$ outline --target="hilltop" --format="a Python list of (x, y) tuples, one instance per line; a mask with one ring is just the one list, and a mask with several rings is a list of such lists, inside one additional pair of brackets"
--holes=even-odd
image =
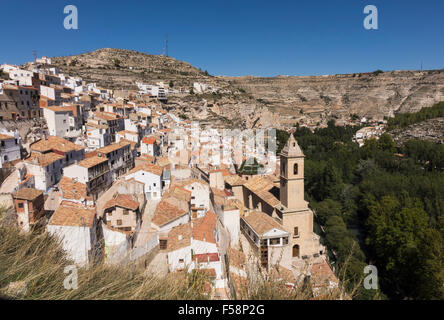
[(153, 55), (130, 50), (106, 48), (78, 55), (53, 58), (53, 65), (70, 75), (79, 76), (88, 82), (94, 82), (103, 87), (113, 89), (137, 89), (135, 82), (155, 83), (159, 81), (166, 83), (173, 81), (175, 87), (191, 88), (194, 82), (201, 82), (210, 84), (221, 89), (219, 96), (210, 94), (171, 98), (171, 109), (176, 108), (190, 119), (212, 122), (216, 120), (225, 124), (247, 128), (273, 126), (279, 128), (289, 127), (297, 122), (310, 125), (325, 125), (329, 119), (347, 120), (353, 115), (380, 120), (387, 116), (392, 116), (398, 113), (414, 112), (440, 101), (444, 100), (444, 70), (412, 71), (379, 71), (363, 73), (317, 76), (238, 77), (220, 76), (214, 77), (186, 62), (160, 55)]
[(135, 81), (151, 82), (160, 81), (168, 81), (172, 80), (179, 85), (189, 85), (196, 81), (207, 81), (211, 78), (199, 69), (186, 62), (180, 61), (173, 58), (160, 55), (153, 55), (130, 50), (107, 48), (103, 48), (98, 50), (77, 55), (52, 58), (52, 64), (64, 72), (74, 76), (79, 76), (88, 82), (94, 82), (103, 87), (114, 89), (136, 89)]

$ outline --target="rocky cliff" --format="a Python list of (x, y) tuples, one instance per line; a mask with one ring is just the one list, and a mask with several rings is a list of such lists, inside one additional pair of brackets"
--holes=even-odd
[(190, 118), (211, 121), (218, 121), (227, 124), (245, 127), (287, 127), (297, 122), (315, 125), (325, 125), (327, 121), (333, 117), (337, 119), (347, 119), (352, 115), (364, 116), (379, 119), (401, 112), (414, 112), (440, 101), (444, 101), (444, 70), (418, 71), (400, 71), (318, 76), (282, 76), (266, 78), (256, 77), (212, 77), (189, 64), (169, 57), (152, 55), (128, 50), (106, 48), (74, 56), (53, 58), (53, 64), (67, 74), (80, 76), (88, 82), (95, 82), (100, 86), (113, 89), (136, 89), (135, 81), (143, 81), (149, 83), (160, 81), (167, 83), (172, 80), (176, 86), (191, 87), (194, 81), (208, 83), (223, 90), (217, 95), (196, 95), (192, 97), (172, 97), (170, 107)]
[(242, 88), (253, 97), (266, 104), (271, 111), (279, 113), (282, 118), (292, 121), (303, 115), (315, 117), (322, 119), (322, 115), (347, 116), (351, 114), (376, 118), (381, 118), (392, 115), (398, 112), (414, 112), (440, 101), (444, 101), (444, 70), (434, 70), (430, 71), (401, 71), (322, 76), (261, 78), (249, 77), (231, 78), (234, 84)]

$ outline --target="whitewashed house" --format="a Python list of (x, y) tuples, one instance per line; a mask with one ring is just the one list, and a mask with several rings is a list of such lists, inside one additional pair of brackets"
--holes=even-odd
[(158, 156), (159, 154), (160, 147), (156, 137), (154, 136), (147, 136), (149, 137), (144, 137), (141, 142), (141, 148), (140, 146), (141, 154), (147, 154), (153, 156)]
[(147, 163), (143, 163), (133, 169), (125, 176), (126, 180), (135, 179), (136, 181), (144, 183), (145, 187), (144, 189), (147, 199), (160, 199), (162, 196), (162, 175), (163, 169), (156, 165)]
[(87, 123), (86, 128), (87, 126), (87, 144), (89, 149), (93, 149), (93, 150), (97, 149), (102, 148), (111, 144), (112, 137), (110, 131), (109, 127), (106, 125), (101, 125), (93, 123)]
[(25, 165), (27, 169), (28, 174), (35, 176), (35, 188), (41, 190), (45, 192), (51, 187), (59, 182), (62, 176), (65, 159), (64, 155), (60, 155), (53, 152), (42, 154), (36, 152), (32, 152), (30, 156), (25, 159)]
[(196, 179), (190, 179), (176, 182), (176, 184), (191, 192), (191, 204), (192, 218), (198, 218), (203, 217), (208, 210), (210, 210), (210, 186), (206, 183), (200, 180)]
[(82, 161), (67, 167), (63, 169), (63, 175), (76, 181), (85, 184), (87, 188), (87, 195), (96, 200), (101, 193), (107, 190), (112, 183), (112, 179), (108, 162), (108, 159), (103, 157), (93, 156), (95, 157), (90, 157)]
[(167, 253), (168, 267), (171, 273), (178, 270), (186, 270), (190, 271), (194, 269), (202, 269), (208, 272), (210, 277), (214, 277), (213, 287), (222, 289), (225, 285), (223, 267), (217, 245), (218, 233), (216, 225), (217, 218), (215, 213), (210, 211), (204, 217), (176, 227), (171, 230), (168, 235)]
[(117, 132), (116, 135), (116, 142), (120, 142), (122, 139), (126, 140), (139, 144), (139, 135), (138, 133), (133, 131), (123, 130), (124, 131)]
[(53, 215), (50, 220), (47, 226), (47, 231), (58, 238), (62, 241), (62, 247), (67, 253), (69, 258), (71, 258), (77, 265), (84, 266), (92, 262), (97, 241), (96, 232), (98, 222), (97, 219), (95, 208), (89, 207), (66, 201), (63, 201)]
[(49, 134), (53, 136), (57, 136), (63, 138), (72, 138), (81, 135), (82, 117), (81, 113), (80, 106), (76, 105), (72, 105), (70, 106), (57, 106), (47, 107), (43, 108), (43, 115), (46, 121), (48, 126)]
[(3, 129), (0, 133), (0, 168), (3, 167), (3, 163), (5, 163), (21, 159), (21, 139), (18, 131), (14, 132), (10, 131), (10, 132)]

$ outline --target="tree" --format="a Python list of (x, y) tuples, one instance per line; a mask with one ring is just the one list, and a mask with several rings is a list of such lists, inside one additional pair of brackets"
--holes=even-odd
[(174, 83), (173, 80), (170, 80), (169, 85), (170, 88), (173, 88), (174, 87)]
[(394, 153), (396, 152), (396, 148), (395, 144), (392, 139), (390, 135), (386, 133), (385, 133), (381, 135), (377, 143), (377, 145), (380, 150), (392, 153)]

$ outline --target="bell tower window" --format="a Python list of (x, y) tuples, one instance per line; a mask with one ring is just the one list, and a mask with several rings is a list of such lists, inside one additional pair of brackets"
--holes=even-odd
[(294, 171), (293, 169), (294, 173), (293, 171), (294, 175), (298, 175), (298, 165), (296, 162), (294, 165), (294, 169), (293, 167)]

